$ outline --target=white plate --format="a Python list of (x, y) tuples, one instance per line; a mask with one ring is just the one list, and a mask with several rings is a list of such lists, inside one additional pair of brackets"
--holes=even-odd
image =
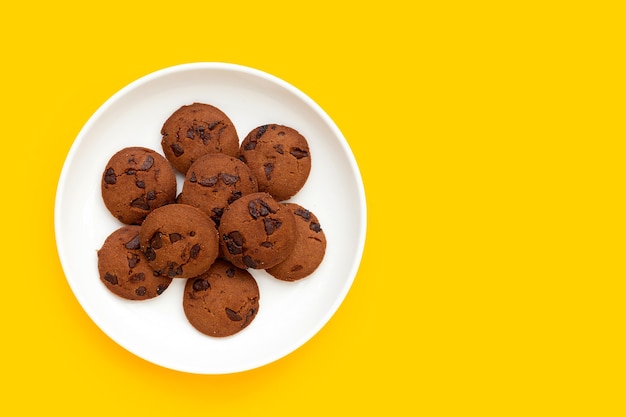
[[(366, 209), (364, 189), (356, 162), (342, 133), (326, 113), (306, 95), (291, 85), (269, 74), (250, 68), (225, 63), (193, 63), (168, 68), (145, 76), (125, 87), (105, 102), (87, 122), (71, 147), (60, 176), (55, 203), (55, 230), (58, 252), (68, 283), (82, 307), (94, 322), (115, 342), (136, 355), (160, 366), (189, 373), (218, 374), (244, 371), (270, 363), (294, 351), (317, 333), (337, 310), (351, 287), (361, 259), (366, 234)], [(231, 118), (242, 140), (249, 131), (262, 124), (274, 123), (292, 126), (309, 140), (313, 168), (303, 189), (291, 199), (312, 211), (319, 219), (328, 241), (326, 256), (320, 266), (310, 277), (292, 283), (276, 280), (264, 271), (251, 271), (257, 280), (260, 291), (260, 309), (254, 321), (245, 330), (226, 338), (211, 338), (196, 331), (186, 320), (182, 307), (184, 280), (177, 278), (159, 298), (143, 301), (128, 301), (111, 294), (99, 280), (97, 268), (97, 251), (110, 233), (122, 225), (105, 209), (100, 192), (101, 175), (109, 158), (119, 149), (130, 146), (144, 146), (162, 153), (160, 129), (168, 116), (180, 106), (194, 102), (205, 102), (219, 107)], [(183, 177), (178, 175), (180, 189)]]

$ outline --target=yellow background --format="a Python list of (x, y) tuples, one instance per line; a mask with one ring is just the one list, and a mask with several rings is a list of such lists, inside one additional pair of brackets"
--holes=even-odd
[[(11, 2), (0, 14), (3, 221), (2, 244), (0, 415), (84, 415), (95, 411), (105, 415), (442, 415), (625, 415), (625, 383), (624, 150), (625, 130), (624, 12), (610, 2), (386, 2), (345, 5), (340, 2), (109, 2), (101, 3)], [(221, 376), (190, 375), (160, 368), (125, 351), (98, 329), (80, 308), (65, 280), (55, 249), (53, 214), (56, 186), (66, 153), (85, 122), (113, 93), (141, 76), (172, 65), (199, 61), (231, 62), (267, 71), (298, 87), (324, 108), (346, 136), (362, 172), (368, 205), (368, 233), (362, 264), (348, 297), (328, 325), (302, 347), (281, 360), (250, 372)]]

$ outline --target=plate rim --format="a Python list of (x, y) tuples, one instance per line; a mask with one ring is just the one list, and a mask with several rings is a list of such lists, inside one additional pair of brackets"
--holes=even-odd
[[(365, 189), (361, 172), (348, 142), (339, 128), (329, 115), (311, 98), (293, 85), (278, 77), (258, 69), (238, 64), (222, 62), (193, 62), (170, 66), (152, 72), (138, 78), (121, 88), (103, 102), (84, 124), (73, 140), (64, 160), (57, 184), (54, 201), (54, 210), (53, 217), (56, 249), (65, 279), (71, 290), (74, 297), (90, 320), (110, 339), (127, 351), (140, 358), (158, 366), (187, 373), (206, 374), (226, 374), (243, 372), (265, 366), (290, 354), (305, 344), (324, 328), (342, 305), (356, 278), (363, 256), (367, 232), (367, 209)], [(61, 243), (64, 233), (61, 227), (61, 210), (72, 163), (76, 157), (76, 153), (95, 123), (113, 106), (128, 93), (159, 78), (181, 72), (199, 70), (217, 70), (242, 73), (263, 79), (284, 88), (304, 102), (322, 118), (326, 126), (332, 130), (350, 165), (350, 172), (354, 177), (357, 187), (358, 205), (361, 217), (358, 227), (359, 236), (356, 242), (356, 252), (349, 269), (348, 278), (333, 303), (311, 328), (301, 336), (263, 360), (258, 360), (251, 366), (213, 372), (197, 372), (187, 369), (181, 369), (155, 362), (145, 358), (106, 331), (108, 327), (99, 322), (91, 313), (89, 309), (78, 295), (75, 285), (68, 276), (69, 262), (66, 248)]]

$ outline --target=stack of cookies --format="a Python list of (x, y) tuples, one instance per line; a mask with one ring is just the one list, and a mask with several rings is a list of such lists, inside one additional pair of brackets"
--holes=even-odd
[[(102, 197), (107, 210), (123, 224), (109, 235), (98, 252), (98, 268), (101, 281), (113, 293), (128, 300), (144, 300), (160, 296), (175, 279), (186, 279), (182, 303), (185, 314), (191, 325), (204, 334), (216, 337), (230, 336), (251, 324), (259, 309), (259, 287), (250, 270), (262, 269), (278, 280), (295, 281), (309, 276), (321, 264), (326, 248), (326, 237), (314, 213), (295, 203), (286, 202), (304, 186), (311, 170), (311, 156), (307, 140), (294, 128), (276, 124), (259, 126), (248, 133), (241, 143), (234, 125), (225, 113), (216, 107), (205, 103), (194, 103), (178, 109), (163, 123), (161, 147), (163, 154), (145, 147), (130, 147), (119, 150), (111, 157), (103, 171), (101, 186)], [(181, 193), (177, 195), (176, 170), (184, 176)]]

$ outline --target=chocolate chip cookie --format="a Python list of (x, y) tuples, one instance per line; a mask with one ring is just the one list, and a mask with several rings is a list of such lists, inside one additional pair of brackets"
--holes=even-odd
[(179, 172), (185, 174), (193, 162), (201, 156), (210, 153), (223, 153), (237, 158), (239, 145), (239, 138), (235, 127), (227, 115), (217, 107), (207, 104), (198, 102), (183, 106), (173, 112), (163, 125), (161, 131), (162, 139), (161, 144), (165, 156)]
[(130, 300), (143, 300), (156, 297), (164, 292), (169, 286), (172, 280), (171, 278), (154, 273), (140, 249), (139, 238), (139, 232), (140, 226), (132, 225), (126, 225), (116, 230), (107, 237), (101, 248), (97, 253), (98, 261), (98, 268), (100, 279), (109, 290), (120, 297)]
[(213, 221), (219, 225), (224, 209), (230, 204), (242, 196), (258, 191), (257, 182), (249, 167), (240, 160), (222, 153), (211, 153), (201, 157), (193, 163), (187, 173), (182, 187), (182, 191), (177, 200), (179, 203), (191, 205), (200, 209), (210, 216)]
[(174, 202), (176, 195), (176, 179), (174, 171), (169, 162), (161, 155), (155, 151), (144, 147), (128, 147), (116, 152), (109, 160), (103, 173), (101, 183), (101, 193), (105, 206), (117, 219), (126, 224), (140, 224), (151, 211), (166, 204)]
[(271, 268), (267, 269), (267, 272), (278, 279), (286, 281), (293, 281), (301, 279), (308, 276), (315, 271), (322, 261), (324, 257), (326, 248), (326, 238), (324, 233), (316, 216), (311, 212), (298, 204), (292, 203), (284, 203), (283, 206), (294, 214), (296, 229), (296, 241), (293, 249), (286, 259), (279, 264)]
[(311, 157), (308, 143), (304, 136), (291, 127), (274, 124), (268, 124), (253, 129), (242, 141), (239, 151), (240, 157), (251, 169), (257, 178), (259, 191), (268, 192), (278, 201), (286, 200), (296, 194), (304, 185), (309, 175), (311, 167)]
[(209, 217), (200, 210), (192, 206), (181, 204), (171, 204), (157, 209), (148, 215), (140, 227), (139, 239), (141, 248), (151, 268), (158, 273), (173, 278), (190, 278), (206, 272), (215, 260), (219, 249), (216, 225)]
[(259, 301), (260, 297), (258, 285), (254, 278), (248, 271), (236, 267), (227, 261), (218, 259), (207, 272), (198, 276), (187, 280), (184, 291), (183, 308), (186, 317), (192, 326), (204, 334), (215, 337), (223, 337), (232, 335), (239, 332), (248, 326), (256, 316), (259, 309)]
[(240, 268), (266, 269), (272, 267), (283, 261), (293, 249), (295, 241), (295, 219), (291, 211), (285, 208), (267, 193), (258, 192), (246, 195), (235, 201), (226, 208), (222, 216), (219, 228), (221, 252), (225, 258)]

